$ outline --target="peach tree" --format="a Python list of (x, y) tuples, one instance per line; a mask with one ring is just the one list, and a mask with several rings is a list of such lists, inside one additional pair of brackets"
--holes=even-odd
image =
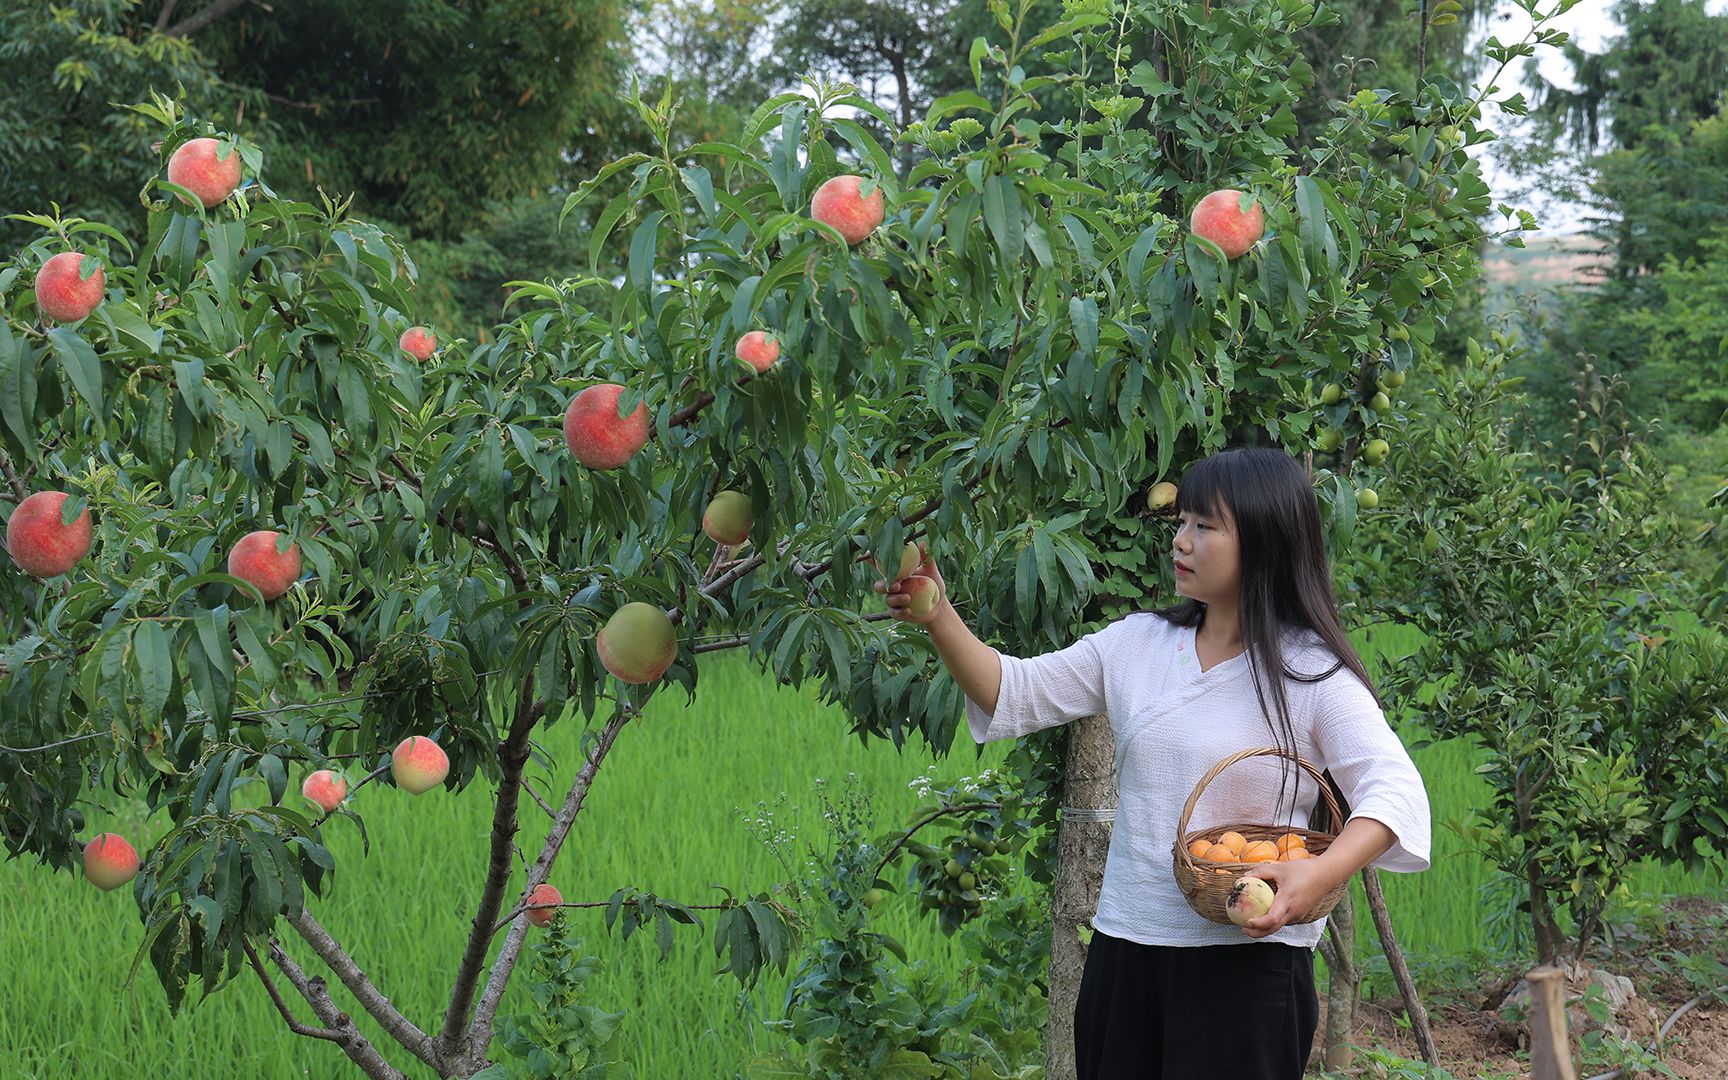
[[(142, 178), (148, 239), (135, 250), (110, 223), (21, 214), (41, 234), (0, 271), (0, 503), (11, 557), (0, 574), (0, 826), (8, 851), (131, 889), (143, 927), (140, 947), (175, 1008), (195, 979), (206, 994), (251, 971), (296, 1032), (333, 1042), (369, 1076), (396, 1076), (402, 1054), (447, 1077), (485, 1069), (503, 995), (532, 926), (543, 922), (558, 854), (618, 733), (674, 686), (699, 694), (703, 655), (744, 648), (767, 678), (816, 685), (861, 736), (952, 745), (961, 701), (924, 638), (888, 621), (870, 587), (911, 541), (937, 553), (974, 628), (1012, 653), (1040, 652), (1156, 588), (1163, 538), (1143, 492), (1225, 443), (1256, 439), (1315, 454), (1315, 480), (1342, 536), (1352, 527), (1376, 458), (1364, 449), (1475, 268), (1489, 195), (1462, 143), (1487, 139), (1480, 93), (1426, 79), (1416, 93), (1355, 89), (1316, 146), (1293, 146), (1292, 105), (1310, 84), (1291, 35), (1335, 15), (1313, 4), (1124, 6), (1086, 0), (1036, 32), (1020, 7), (992, 4), (1000, 32), (968, 54), (976, 84), (1002, 87), (948, 95), (898, 137), (917, 150), (909, 173), (857, 118), (893, 119), (849, 88), (821, 86), (767, 100), (732, 141), (680, 143), (672, 102), (636, 102), (659, 147), (615, 161), (567, 199), (567, 224), (628, 252), (618, 275), (512, 284), (519, 315), (478, 345), (413, 333), (415, 267), (407, 250), (337, 201), (297, 203), (272, 192), (266, 154), (159, 101), (135, 109), (161, 125), (163, 174)], [(471, 873), (471, 922), (443, 1016), (405, 1017), (313, 913), (336, 868), (322, 833), (333, 817), (356, 825), (386, 783), (490, 800), (489, 854)], [(946, 933), (979, 916), (1016, 855), (1044, 883), (1055, 865), (1047, 824), (1061, 744), (1033, 737), (993, 798), (939, 807), (846, 881), (848, 888), (915, 886)], [(937, 1023), (859, 1030), (819, 1019), (824, 989), (813, 983), (793, 1011), (809, 1069), (957, 1070)], [(795, 914), (763, 892), (718, 904), (714, 945), (740, 982), (787, 963), (798, 943)], [(522, 872), (512, 866), (526, 771), (539, 731), (581, 723), (585, 758)], [(673, 924), (702, 925), (694, 906), (620, 887), (606, 917), (673, 947)], [(135, 860), (105, 828), (103, 801), (135, 797), (172, 827)], [(391, 1040), (371, 1040), (278, 940), (297, 933)], [(168, 163), (194, 137), (218, 141), (203, 175), (177, 173)], [(233, 142), (245, 169), (237, 191), (207, 190)], [(973, 817), (942, 852), (911, 835)], [(1190, 211), (1218, 191), (1223, 229)], [(304, 997), (315, 1022), (301, 1023), (276, 980)], [(1040, 101), (1063, 106), (1062, 122), (1029, 119)], [(1493, 45), (1502, 63), (1532, 47)], [(287, 797), (295, 776), (314, 809)]]

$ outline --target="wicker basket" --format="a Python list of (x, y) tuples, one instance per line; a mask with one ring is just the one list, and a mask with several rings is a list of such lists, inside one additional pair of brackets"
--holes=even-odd
[[(1236, 882), (1261, 863), (1207, 861), (1194, 857), (1187, 848), (1198, 838), (1216, 842), (1227, 832), (1236, 831), (1251, 843), (1258, 840), (1272, 841), (1289, 832), (1303, 837), (1308, 850), (1318, 857), (1334, 839), (1345, 818), (1331, 782), (1309, 762), (1276, 746), (1241, 751), (1220, 761), (1197, 783), (1181, 814), (1173, 851), (1174, 876), (1189, 905), (1200, 915), (1213, 922), (1232, 926), (1225, 904)], [(1262, 756), (1276, 756), (1293, 760), (1319, 783), (1328, 817), (1325, 823), (1334, 831), (1249, 823), (1225, 824), (1190, 832), (1189, 820), (1202, 792), (1224, 769), (1242, 760)], [(1291, 923), (1310, 923), (1327, 916), (1348, 890), (1348, 879), (1325, 894), (1305, 916)]]

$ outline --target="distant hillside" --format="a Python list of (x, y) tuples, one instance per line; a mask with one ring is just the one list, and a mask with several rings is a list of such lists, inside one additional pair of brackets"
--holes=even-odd
[(1495, 243), (1485, 250), (1484, 271), (1488, 309), (1499, 311), (1511, 306), (1519, 293), (1545, 292), (1576, 284), (1588, 284), (1599, 279), (1592, 269), (1607, 262), (1606, 256), (1595, 252), (1596, 243), (1590, 238), (1579, 234), (1528, 237), (1522, 250)]

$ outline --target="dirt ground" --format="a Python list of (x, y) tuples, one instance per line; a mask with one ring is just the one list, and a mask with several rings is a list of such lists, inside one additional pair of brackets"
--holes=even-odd
[[(1442, 1067), (1460, 1080), (1489, 1076), (1522, 1077), (1529, 1075), (1528, 1045), (1520, 1030), (1501, 1021), (1499, 1006), (1514, 978), (1500, 974), (1468, 995), (1425, 1001)], [(1677, 903), (1684, 910), (1682, 923), (1659, 941), (1645, 941), (1642, 951), (1622, 949), (1612, 957), (1593, 958), (1592, 965), (1632, 979), (1637, 997), (1615, 1020), (1626, 1026), (1635, 1042), (1648, 1048), (1668, 1016), (1698, 993), (1698, 989), (1646, 962), (1645, 955), (1661, 949), (1706, 950), (1728, 961), (1720, 928), (1728, 906), (1687, 897)], [(1693, 1008), (1677, 1021), (1662, 1044), (1661, 1059), (1679, 1080), (1728, 1080), (1728, 1006), (1708, 1001)], [(1382, 1047), (1414, 1060), (1420, 1057), (1414, 1038), (1397, 1024), (1403, 1013), (1402, 1001), (1396, 997), (1363, 1002), (1359, 1005), (1352, 1042), (1361, 1047)], [(1321, 1018), (1308, 1073), (1321, 1076), (1326, 1009), (1322, 992)], [(1373, 1077), (1374, 1066), (1358, 1058), (1355, 1068), (1334, 1075)], [(1585, 1064), (1581, 1080), (1609, 1070)]]

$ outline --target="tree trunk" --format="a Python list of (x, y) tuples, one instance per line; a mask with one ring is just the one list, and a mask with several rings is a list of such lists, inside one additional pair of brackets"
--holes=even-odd
[(1062, 793), (1063, 811), (1058, 834), (1058, 866), (1054, 885), (1052, 943), (1048, 987), (1049, 1012), (1045, 1043), (1045, 1080), (1075, 1080), (1074, 1012), (1087, 950), (1078, 933), (1096, 911), (1114, 812), (1116, 776), (1113, 733), (1106, 716), (1092, 716), (1069, 724)]
[(1347, 1070), (1353, 1063), (1353, 1048), (1350, 1041), (1359, 995), (1361, 972), (1354, 959), (1355, 948), (1353, 895), (1347, 890), (1344, 896), (1328, 917), (1327, 937), (1322, 938), (1320, 948), (1328, 968), (1327, 1016), (1322, 1059), (1327, 1070)]
[(1539, 962), (1544, 965), (1551, 965), (1557, 962), (1563, 948), (1563, 938), (1555, 918), (1547, 891), (1540, 883), (1540, 869), (1532, 863), (1528, 870), (1530, 894), (1530, 908)]

